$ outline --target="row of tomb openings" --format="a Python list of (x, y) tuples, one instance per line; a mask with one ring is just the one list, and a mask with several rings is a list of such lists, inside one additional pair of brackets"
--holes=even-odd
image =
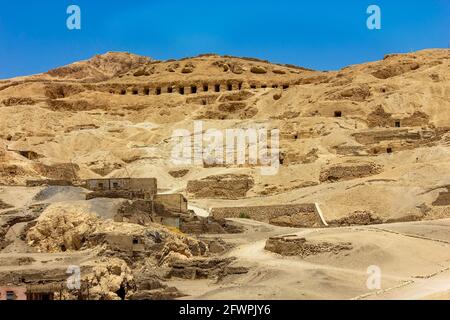
[[(178, 87), (170, 86), (165, 88), (161, 87), (156, 87), (154, 90), (154, 94), (159, 95), (166, 93), (172, 93), (177, 92), (181, 95), (189, 94), (194, 94), (198, 93), (200, 88), (205, 92), (210, 92), (210, 86), (206, 84), (199, 88), (199, 87), (194, 85), (186, 87)], [(236, 86), (230, 83), (226, 85), (226, 91), (243, 90), (243, 83), (238, 83)], [(217, 93), (222, 92), (223, 88), (221, 84), (215, 84), (211, 91), (213, 91)], [(276, 89), (281, 88), (286, 91), (290, 87), (287, 83), (283, 85), (272, 85), (271, 88)], [(143, 95), (148, 95), (152, 94), (152, 90), (147, 87), (142, 92)], [(131, 95), (138, 95), (140, 94), (139, 90), (135, 88), (131, 90)], [(123, 89), (118, 93), (125, 96), (129, 91), (126, 89)], [(250, 89), (254, 90), (259, 89), (257, 85), (251, 84)], [(266, 85), (261, 85), (260, 89), (266, 89), (270, 87)], [(117, 94), (113, 89), (109, 92), (112, 94)]]

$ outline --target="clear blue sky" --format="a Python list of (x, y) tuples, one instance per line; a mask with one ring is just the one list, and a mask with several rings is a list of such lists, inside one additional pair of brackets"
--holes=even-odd
[[(413, 51), (426, 48), (448, 48), (450, 41), (450, 0), (343, 0), (339, 1), (315, 0), (310, 1), (292, 0), (170, 0), (130, 0), (126, 1), (102, 0), (35, 0), (3, 1), (0, 10), (0, 78), (43, 72), (53, 68), (109, 51), (126, 51), (159, 59), (177, 58), (211, 52), (239, 56), (251, 56), (281, 63), (290, 63), (319, 70), (335, 70), (347, 65), (381, 59), (385, 53)], [(81, 7), (82, 30), (71, 31), (66, 28), (66, 8), (73, 3)], [(367, 15), (366, 10), (370, 3), (380, 5), (382, 12), (382, 29), (370, 31), (366, 26)]]

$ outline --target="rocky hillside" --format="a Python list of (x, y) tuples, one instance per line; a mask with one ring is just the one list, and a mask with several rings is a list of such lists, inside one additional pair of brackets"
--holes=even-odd
[[(346, 224), (351, 217), (388, 221), (428, 219), (450, 215), (449, 203), (435, 202), (450, 184), (450, 85), (449, 76), (450, 52), (447, 48), (404, 54), (390, 54), (380, 61), (347, 67), (336, 72), (320, 72), (289, 65), (273, 64), (267, 61), (210, 54), (179, 60), (159, 61), (126, 53), (109, 53), (33, 76), (0, 81), (0, 184), (23, 185), (30, 179), (66, 179), (76, 181), (97, 177), (157, 177), (160, 189), (184, 192), (198, 207), (243, 206), (266, 204), (320, 203), (328, 221)], [(219, 165), (196, 164), (179, 167), (171, 162), (172, 134), (175, 129), (186, 129), (192, 132), (194, 120), (203, 120), (203, 130), (258, 127), (280, 130), (280, 170), (273, 176), (262, 176), (257, 165)], [(188, 185), (203, 186), (200, 191), (190, 192)]]

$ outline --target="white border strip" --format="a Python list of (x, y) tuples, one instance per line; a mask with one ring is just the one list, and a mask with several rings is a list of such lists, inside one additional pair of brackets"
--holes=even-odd
[(319, 204), (316, 202), (314, 202), (316, 211), (319, 215), (322, 222), (325, 226), (328, 226), (328, 224), (324, 218), (322, 211), (320, 208)]

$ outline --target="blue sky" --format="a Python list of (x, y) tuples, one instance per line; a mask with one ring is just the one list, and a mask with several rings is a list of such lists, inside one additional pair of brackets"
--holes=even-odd
[[(256, 57), (280, 63), (289, 63), (320, 70), (334, 70), (348, 65), (381, 59), (386, 53), (415, 51), (426, 48), (448, 48), (450, 41), (450, 0), (374, 0), (316, 1), (286, 0), (208, 0), (146, 0), (111, 1), (103, 0), (46, 0), (34, 1), (16, 0), (3, 2), (0, 11), (0, 78), (5, 78), (42, 72), (63, 65), (109, 51), (125, 51), (161, 59), (178, 58), (211, 52), (238, 56)], [(81, 7), (82, 30), (69, 31), (66, 26), (67, 8), (71, 3)], [(369, 30), (366, 26), (367, 15), (366, 10), (371, 3), (380, 6), (382, 15), (382, 30)]]

